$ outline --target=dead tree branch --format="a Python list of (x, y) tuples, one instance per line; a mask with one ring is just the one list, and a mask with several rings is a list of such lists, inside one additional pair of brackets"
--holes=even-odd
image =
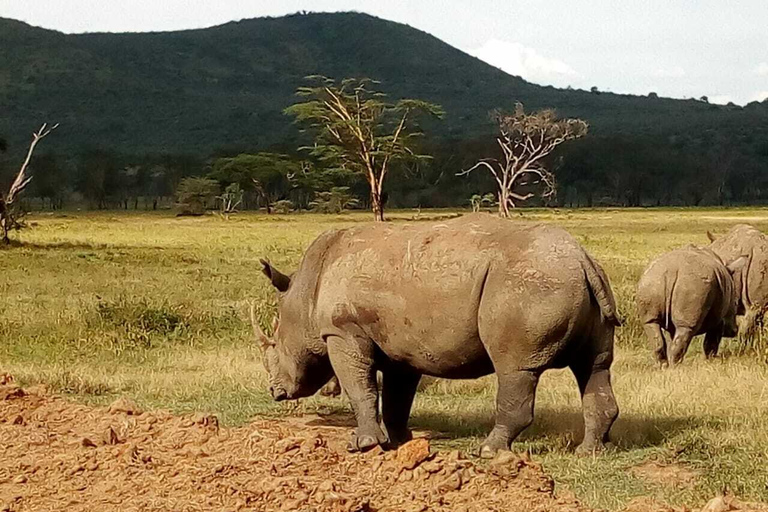
[(39, 142), (59, 126), (58, 124), (48, 127), (47, 123), (44, 123), (37, 132), (33, 133), (31, 142), (25, 159), (10, 188), (8, 193), (4, 196), (0, 196), (0, 230), (2, 230), (3, 243), (9, 243), (9, 238), (8, 234), (11, 229), (17, 229), (20, 227), (18, 210), (15, 206), (15, 202), (19, 196), (29, 184), (33, 177), (28, 174), (28, 168), (36, 146)]

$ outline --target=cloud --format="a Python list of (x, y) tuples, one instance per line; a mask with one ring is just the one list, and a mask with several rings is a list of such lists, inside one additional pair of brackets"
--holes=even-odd
[(679, 66), (671, 68), (661, 68), (657, 69), (652, 72), (652, 76), (660, 78), (681, 78), (686, 75), (686, 71), (682, 67)]
[(750, 100), (751, 103), (753, 101), (762, 102), (768, 99), (768, 90), (764, 90), (766, 91), (761, 91), (754, 94)]
[(768, 76), (768, 62), (764, 62), (755, 67), (753, 71), (755, 75), (762, 76)]
[(468, 53), (510, 74), (519, 76), (532, 82), (549, 84), (555, 82), (566, 83), (566, 78), (579, 76), (575, 70), (568, 64), (560, 60), (542, 55), (537, 50), (518, 43), (491, 39), (479, 48)]

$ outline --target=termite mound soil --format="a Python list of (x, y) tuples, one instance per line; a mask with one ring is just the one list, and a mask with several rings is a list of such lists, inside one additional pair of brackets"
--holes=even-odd
[(489, 464), (480, 466), (457, 452), (431, 452), (427, 439), (417, 439), (394, 451), (374, 450), (364, 454), (348, 454), (345, 449), (349, 428), (311, 425), (305, 420), (258, 420), (239, 428), (221, 428), (215, 415), (175, 415), (161, 411), (142, 411), (130, 400), (122, 399), (105, 408), (80, 405), (38, 389), (19, 389), (7, 375), (0, 380), (0, 512), (52, 511), (276, 511), (280, 510), (345, 511), (472, 511), (503, 510), (577, 512), (589, 510), (570, 495), (554, 493), (554, 482), (535, 462), (506, 452)]

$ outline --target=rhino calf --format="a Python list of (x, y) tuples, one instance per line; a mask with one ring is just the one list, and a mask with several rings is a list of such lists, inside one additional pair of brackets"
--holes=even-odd
[[(615, 326), (619, 325), (612, 290), (602, 269), (567, 232), (557, 227), (504, 221), (487, 214), (474, 214), (443, 222), (412, 225), (374, 224), (324, 233), (309, 246), (296, 273), (288, 277), (263, 260), (264, 273), (279, 292), (279, 322), (272, 338), (259, 333), (272, 396), (276, 400), (296, 399), (316, 393), (335, 373), (354, 411), (358, 424), (350, 443), (350, 450), (365, 450), (381, 444), (396, 445), (409, 439), (408, 423), (411, 407), (422, 375), (466, 380), (495, 372), (498, 383), (495, 426), (480, 448), (481, 457), (491, 457), (499, 450), (509, 449), (511, 443), (533, 420), (535, 394), (540, 375), (547, 369), (569, 367), (576, 377), (582, 396), (586, 432), (578, 451), (590, 453), (601, 448), (618, 413), (610, 381)], [(382, 373), (381, 394), (376, 381), (377, 371)]]
[[(655, 359), (663, 366), (681, 363), (694, 336), (705, 333), (704, 352), (707, 359), (716, 356), (722, 337), (734, 337), (737, 333), (736, 315), (742, 310), (741, 294), (743, 274), (747, 259), (739, 258), (727, 266), (712, 250), (691, 245), (664, 254), (653, 261), (644, 272), (638, 283), (636, 299), (639, 316), (654, 353)], [(662, 330), (667, 331), (672, 339), (668, 347)]]

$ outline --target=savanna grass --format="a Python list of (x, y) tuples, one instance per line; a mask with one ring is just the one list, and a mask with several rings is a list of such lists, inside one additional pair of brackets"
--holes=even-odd
[[(182, 411), (214, 411), (228, 424), (240, 424), (255, 415), (275, 416), (316, 412), (341, 412), (349, 409), (341, 400), (315, 397), (296, 406), (272, 403), (265, 390), (265, 377), (247, 320), (247, 301), (254, 300), (263, 329), (270, 325), (277, 299), (260, 272), (259, 257), (267, 257), (279, 268), (294, 269), (306, 247), (323, 230), (370, 221), (367, 213), (337, 215), (237, 215), (226, 221), (216, 217), (176, 218), (167, 213), (71, 213), (33, 216), (34, 228), (20, 233), (22, 245), (0, 250), (0, 371), (12, 373), (24, 384), (41, 383), (86, 402), (105, 403), (124, 393), (146, 406)], [(749, 353), (742, 355), (737, 341), (724, 341), (722, 359), (707, 363), (702, 359), (700, 342), (693, 345), (683, 366), (671, 372), (654, 367), (634, 310), (635, 285), (646, 264), (659, 253), (688, 243), (707, 244), (706, 231), (723, 232), (736, 222), (747, 222), (768, 231), (768, 209), (664, 209), (656, 210), (523, 210), (518, 218), (559, 224), (577, 237), (608, 272), (624, 324), (618, 331), (614, 386), (622, 413), (612, 432), (617, 449), (596, 458), (576, 458), (571, 451), (580, 440), (582, 424), (578, 390), (568, 371), (551, 371), (541, 379), (534, 422), (513, 448), (530, 451), (558, 481), (592, 506), (617, 509), (635, 496), (647, 495), (676, 504), (699, 505), (726, 487), (748, 499), (768, 500), (768, 374), (766, 366)], [(433, 431), (438, 446), (471, 449), (492, 426), (495, 383), (490, 377), (474, 381), (430, 381), (418, 396), (412, 418), (415, 428)], [(647, 460), (682, 465), (697, 475), (693, 484), (644, 480), (629, 469)], [(413, 221), (414, 212), (390, 213), (394, 222)], [(422, 212), (421, 217), (449, 216), (450, 212)]]

